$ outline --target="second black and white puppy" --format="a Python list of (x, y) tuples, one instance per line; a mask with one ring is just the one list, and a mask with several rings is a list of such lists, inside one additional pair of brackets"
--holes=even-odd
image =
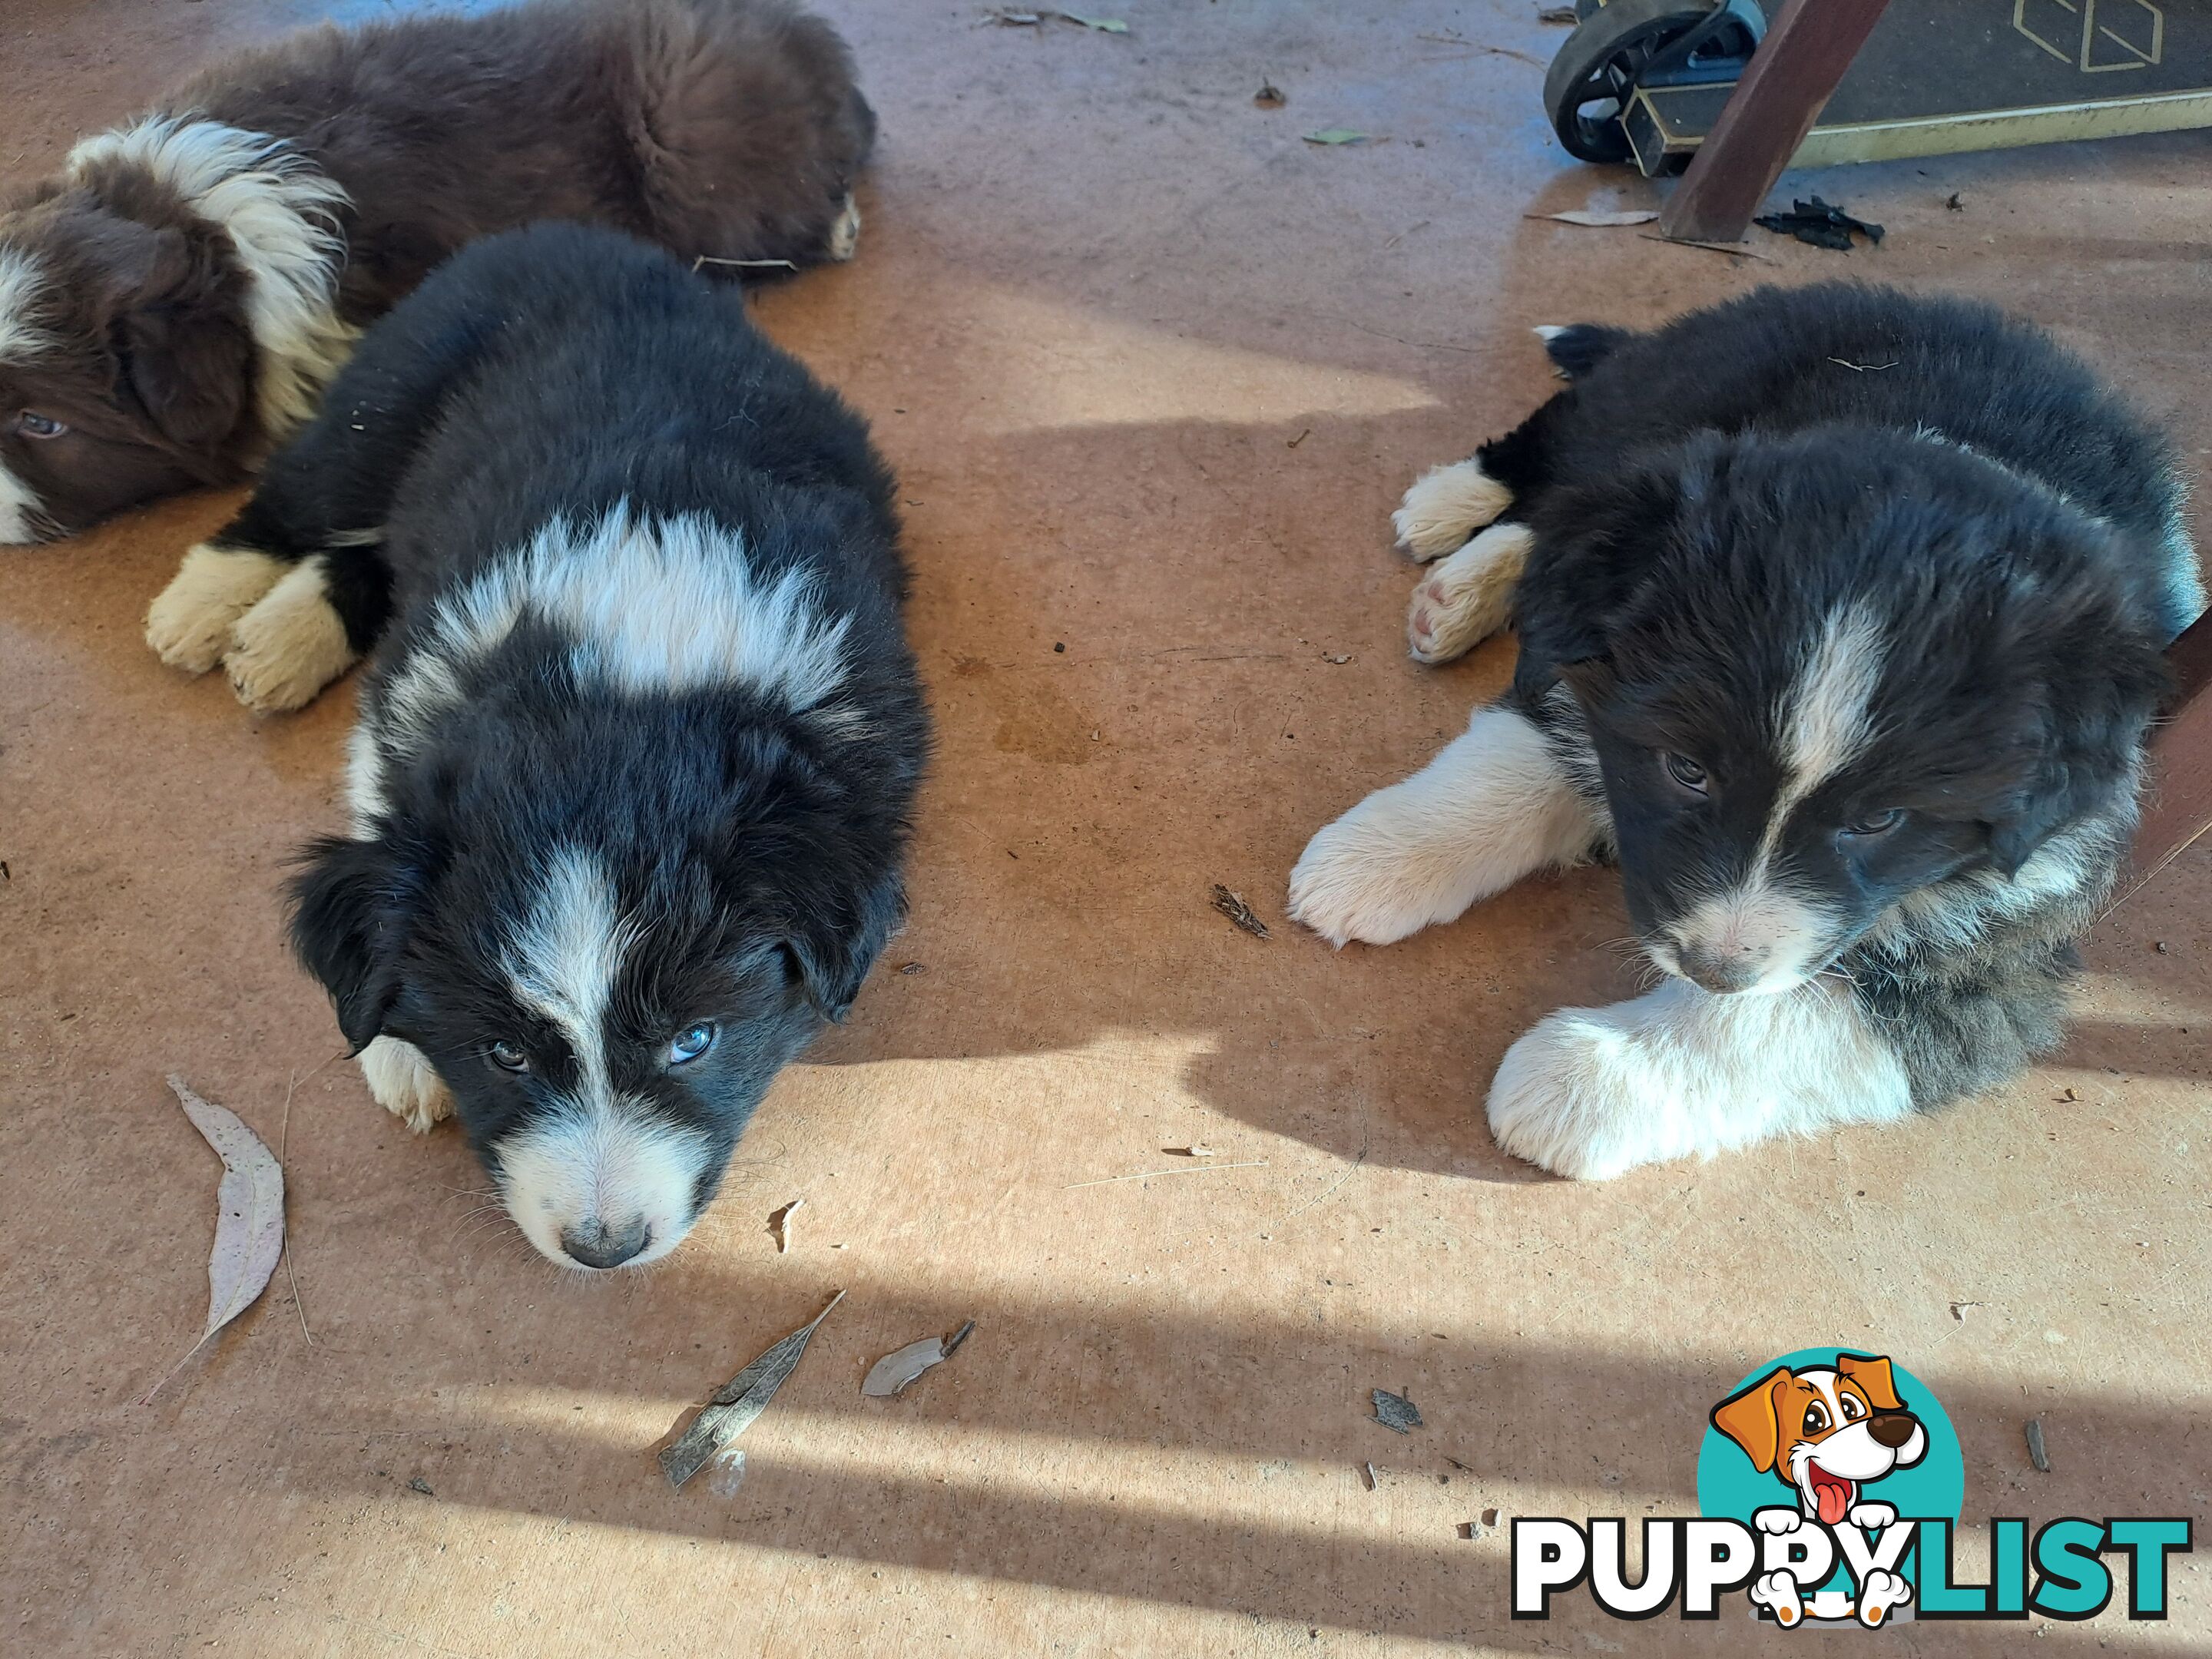
[(329, 560), (328, 599), (297, 624), (382, 637), (350, 745), (351, 833), (316, 842), (295, 887), (295, 947), (327, 989), (376, 1099), (419, 1131), (455, 1113), (522, 1232), (556, 1263), (596, 1269), (650, 1262), (675, 1249), (718, 1188), (738, 1137), (772, 1079), (827, 1019), (841, 1018), (903, 911), (901, 866), (927, 742), (927, 716), (901, 620), (905, 582), (890, 475), (856, 415), (752, 328), (738, 292), (716, 289), (660, 252), (606, 231), (547, 226), (486, 240), (458, 255), (368, 336), (316, 421), (273, 461), (230, 540), (261, 557)]
[(2161, 650), (2204, 605), (2171, 452), (2132, 412), (2045, 337), (1979, 304), (1838, 285), (1759, 292), (1640, 336), (1593, 325), (1540, 331), (1570, 385), (1512, 434), (1416, 483), (1396, 518), (1402, 544), (1433, 566), (1417, 587), (1408, 623), (1415, 657), (1441, 662), (1513, 620), (1521, 652), (1511, 690), (1413, 778), (1374, 793), (1313, 838), (1291, 878), (1291, 912), (1334, 942), (1386, 943), (1459, 913), (1536, 869), (1617, 854), (1631, 921), (1662, 984), (1628, 1003), (1555, 1012), (1510, 1047), (1489, 1091), (1488, 1120), (1504, 1149), (1567, 1176), (1604, 1177), (1646, 1163), (1855, 1121), (1891, 1120), (2001, 1082), (2061, 1041), (2073, 946), (2109, 890), (2134, 828), (2142, 744), (2165, 679)]

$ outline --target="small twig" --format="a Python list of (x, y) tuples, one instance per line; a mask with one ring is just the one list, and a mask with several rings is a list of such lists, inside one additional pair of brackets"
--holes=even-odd
[(1260, 939), (1267, 940), (1272, 936), (1267, 924), (1256, 915), (1240, 895), (1218, 883), (1212, 886), (1212, 908), (1231, 921), (1237, 927)]
[(1839, 357), (1831, 356), (1826, 360), (1856, 373), (1877, 372), (1895, 368), (1899, 365), (1896, 361), (1878, 364), (1863, 364), (1852, 362)]
[(695, 272), (702, 265), (710, 264), (744, 268), (779, 268), (797, 270), (795, 264), (793, 260), (776, 258), (754, 259), (738, 259), (702, 255), (696, 258), (692, 269)]
[(1695, 248), (1766, 263), (1776, 263), (1771, 257), (1756, 252), (1746, 246), (1686, 239), (1677, 239), (1639, 232), (1639, 239), (1671, 246)]
[(948, 1359), (974, 1331), (975, 1322), (970, 1319), (964, 1322), (954, 1334), (942, 1345), (942, 1356)]
[[(314, 1342), (304, 1313), (304, 1307), (297, 1285), (291, 1249), (291, 1227), (285, 1227), (283, 1256), (303, 1337), (311, 1350)], [(288, 1076), (288, 1087), (284, 1103), (277, 1160), (280, 1171), (287, 1174), (286, 1189), (289, 1192), (289, 1172), (286, 1168), (289, 1116), (297, 1080), (296, 1072)]]
[(1541, 69), (1549, 68), (1545, 61), (1519, 51), (1475, 41), (1462, 36), (1431, 33), (1420, 33), (1415, 39), (1427, 42), (1470, 49), (1477, 52), (1511, 58)]
[(1266, 1166), (1266, 1160), (1226, 1164), (1200, 1164), (1179, 1168), (1129, 1174), (1069, 1184), (1062, 1190), (1070, 1190), (1121, 1182), (1152, 1178), (1156, 1176), (1181, 1176), (1200, 1173), (1209, 1173), (1227, 1170)]
[(1377, 1490), (1377, 1481), (1372, 1462), (1364, 1462), (1361, 1467), (1364, 1471), (1366, 1487), (1370, 1492)]

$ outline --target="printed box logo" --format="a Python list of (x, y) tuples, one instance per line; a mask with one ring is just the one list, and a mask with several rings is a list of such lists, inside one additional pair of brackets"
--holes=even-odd
[(1601, 1609), (1625, 1620), (1654, 1618), (1678, 1602), (1682, 1619), (1716, 1619), (1723, 1597), (1741, 1593), (1759, 1616), (1783, 1626), (1856, 1625), (1868, 1630), (1911, 1619), (2024, 1620), (2031, 1613), (2069, 1621), (2095, 1618), (2112, 1603), (2119, 1566), (2130, 1620), (2166, 1618), (2169, 1558), (2193, 1547), (2190, 1518), (2054, 1519), (2031, 1533), (2027, 1518), (1990, 1520), (1990, 1583), (1961, 1585), (1954, 1569), (1954, 1534), (1964, 1505), (1963, 1463), (1956, 1435), (1932, 1392), (1887, 1357), (1818, 1348), (1784, 1355), (1752, 1373), (1711, 1409), (1698, 1466), (1698, 1516), (1644, 1519), (1642, 1577), (1629, 1583), (1625, 1518), (1516, 1517), (1511, 1535), (1512, 1617), (1547, 1619), (1553, 1596), (1584, 1586)]

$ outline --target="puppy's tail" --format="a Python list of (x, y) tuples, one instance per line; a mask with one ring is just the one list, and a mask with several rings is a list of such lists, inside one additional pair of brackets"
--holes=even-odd
[(1631, 331), (1607, 325), (1586, 323), (1563, 326), (1541, 325), (1534, 329), (1560, 377), (1571, 380), (1586, 374), (1632, 337)]

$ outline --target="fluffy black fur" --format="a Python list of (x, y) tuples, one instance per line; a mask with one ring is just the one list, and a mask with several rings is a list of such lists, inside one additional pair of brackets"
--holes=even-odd
[[(1773, 860), (1833, 927), (1828, 957), (1905, 1060), (1916, 1104), (1929, 1105), (2000, 1080), (2059, 1042), (2072, 944), (2096, 913), (2133, 830), (2141, 749), (2165, 682), (2161, 650), (2203, 605), (2173, 458), (2157, 435), (2078, 363), (2039, 334), (1981, 304), (1837, 285), (1756, 293), (1643, 335), (1582, 326), (1547, 339), (1573, 384), (1478, 459), (1516, 497), (1502, 521), (1527, 521), (1537, 537), (1515, 598), (1521, 649), (1510, 700), (1542, 729), (1580, 791), (1609, 822), (1638, 933), (1659, 939), (1699, 899), (1737, 879), (1781, 788), (1775, 714), (1836, 617), (1862, 616), (1884, 644), (1869, 708), (1875, 739), (1796, 806)], [(1712, 782), (1701, 794), (1669, 774), (1666, 756), (1692, 757)]]
[[(550, 1243), (516, 1206), (513, 1148), (556, 1120), (606, 1110), (641, 1121), (696, 1170), (676, 1236), (713, 1194), (737, 1138), (772, 1078), (826, 1018), (841, 1018), (904, 910), (900, 869), (927, 742), (926, 714), (901, 622), (904, 586), (891, 479), (858, 416), (752, 328), (738, 293), (713, 286), (655, 249), (599, 230), (550, 226), (489, 240), (458, 255), (368, 335), (308, 430), (273, 463), (231, 539), (277, 552), (331, 550), (330, 597), (360, 647), (381, 637), (354, 744), (354, 833), (318, 842), (296, 886), (295, 948), (331, 994), (343, 1031), (357, 1050), (382, 1036), (418, 1048), (449, 1089), (461, 1121), (533, 1242), (556, 1259), (623, 1254)], [(548, 895), (598, 895), (620, 937), (597, 1029), (580, 1031), (518, 989), (518, 972), (569, 973), (560, 949), (517, 964), (547, 938)], [(766, 595), (788, 576), (816, 634), (840, 629), (829, 690), (818, 660), (798, 695), (768, 672), (669, 672), (691, 629), (719, 629), (733, 663), (783, 615)], [(629, 1214), (567, 1218), (629, 1241), (642, 1260), (673, 1246), (665, 1229), (638, 1243)], [(635, 571), (592, 607), (562, 609), (560, 592), (606, 579), (594, 560)], [(511, 627), (470, 626), (470, 593), (514, 599)], [(704, 1056), (672, 1064), (671, 1038), (703, 1024), (717, 1032)], [(744, 566), (749, 600), (706, 566), (701, 551)], [(692, 550), (690, 563), (636, 552), (639, 542)], [(532, 577), (520, 553), (535, 541), (554, 550)], [(549, 872), (592, 872), (563, 888)]]

